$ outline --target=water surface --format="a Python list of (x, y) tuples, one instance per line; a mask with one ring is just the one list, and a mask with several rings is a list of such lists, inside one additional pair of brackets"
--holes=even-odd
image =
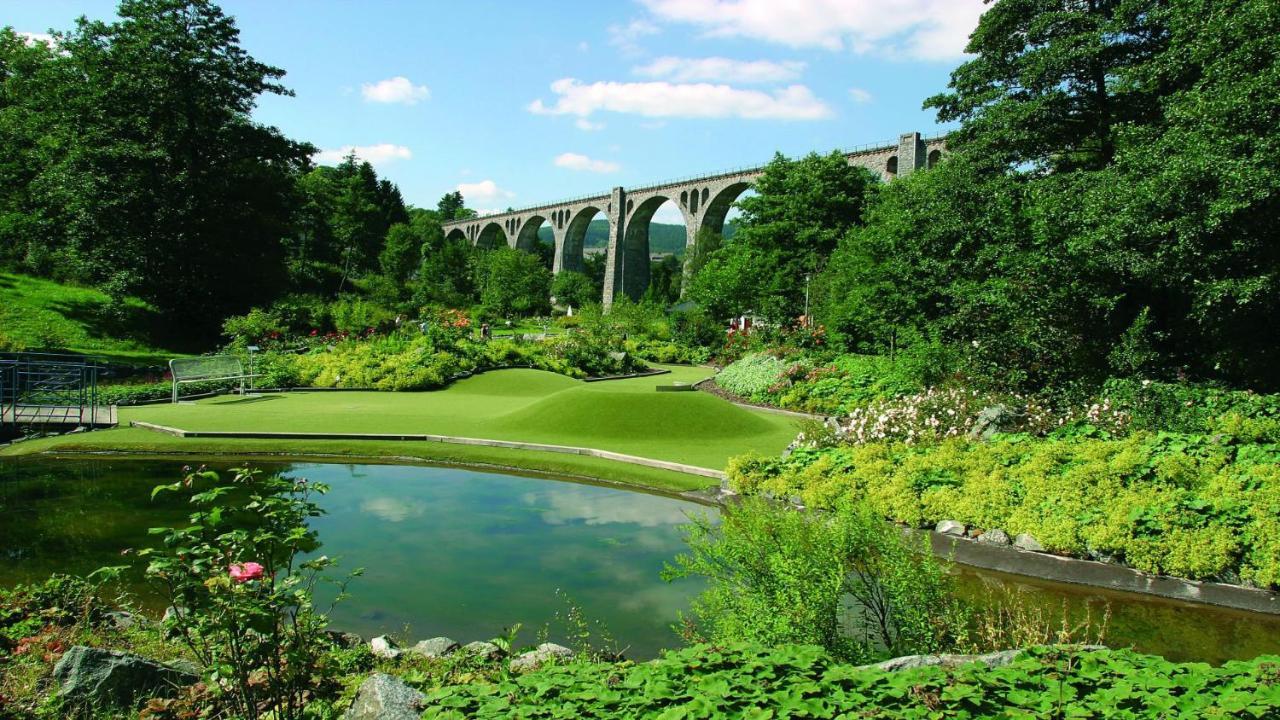
[[(332, 492), (318, 500), (328, 513), (314, 521), (326, 554), (340, 559), (340, 569), (366, 568), (349, 588), (351, 597), (332, 614), (335, 626), (367, 636), (390, 632), (412, 639), (444, 634), (461, 641), (492, 638), (514, 623), (523, 623), (522, 641), (533, 642), (539, 629), (550, 626), (552, 638), (563, 638), (563, 625), (557, 622), (571, 597), (588, 616), (604, 624), (633, 657), (648, 657), (681, 643), (670, 627), (701, 587), (694, 580), (667, 584), (658, 577), (664, 563), (683, 549), (680, 529), (689, 514), (715, 511), (683, 500), (620, 489), (544, 478), (439, 467), (300, 463), (267, 465), (254, 461), (255, 466), (329, 483)], [(184, 460), (18, 458), (0, 462), (0, 586), (43, 579), (53, 572), (87, 573), (101, 566), (135, 563), (126, 581), (153, 608), (161, 603), (145, 586), (137, 559), (120, 551), (151, 543), (147, 528), (180, 524), (190, 509), (169, 493), (150, 500), (152, 487), (179, 478)], [(957, 567), (962, 594), (978, 604), (1015, 595), (1050, 617), (1061, 618), (1065, 607), (1073, 625), (1087, 609), (1097, 619), (1110, 612), (1105, 642), (1179, 660), (1219, 661), (1280, 653), (1280, 618)], [(224, 459), (210, 465), (223, 470), (241, 463)]]

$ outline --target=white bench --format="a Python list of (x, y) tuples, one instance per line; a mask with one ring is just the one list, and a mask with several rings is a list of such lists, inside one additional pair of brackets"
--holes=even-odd
[(246, 373), (240, 360), (233, 356), (225, 355), (175, 359), (169, 361), (173, 385), (172, 394), (172, 402), (176, 404), (179, 398), (178, 389), (179, 385), (185, 383), (223, 381), (239, 381), (241, 395), (245, 395), (245, 381), (257, 377), (259, 375)]

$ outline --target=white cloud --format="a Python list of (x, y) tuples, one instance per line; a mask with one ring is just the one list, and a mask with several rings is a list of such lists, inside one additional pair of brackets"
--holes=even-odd
[(37, 42), (45, 43), (51, 46), (57, 45), (55, 39), (51, 34), (43, 33), (21, 31), (17, 31), (17, 35), (23, 37), (27, 45), (31, 45)]
[(398, 76), (370, 84), (362, 84), (362, 95), (367, 102), (388, 103), (397, 103), (409, 105), (415, 104), (430, 97), (430, 90), (425, 85), (414, 85), (407, 77)]
[(555, 115), (568, 114), (586, 117), (598, 111), (638, 114), (647, 117), (723, 118), (810, 120), (825, 118), (831, 115), (831, 109), (803, 85), (793, 85), (772, 91), (744, 90), (721, 84), (676, 84), (665, 82), (630, 83), (612, 82), (581, 83), (575, 79), (565, 78), (551, 84), (551, 90), (559, 96), (553, 105), (547, 106), (539, 98), (528, 106), (530, 113)]
[[(509, 198), (514, 197), (514, 193), (499, 187), (494, 181), (488, 179), (475, 183), (459, 183), (455, 189), (462, 193), (468, 203), (490, 203)], [(484, 211), (479, 210), (476, 212), (498, 212), (494, 210)]]
[(556, 166), (573, 170), (601, 173), (609, 173), (616, 172), (622, 168), (618, 163), (594, 159), (584, 155), (570, 152), (559, 154), (553, 161)]
[(693, 82), (704, 81), (730, 83), (761, 84), (780, 83), (798, 78), (805, 68), (805, 63), (796, 61), (775, 62), (766, 60), (742, 61), (722, 57), (684, 58), (667, 56), (659, 58), (644, 66), (633, 68), (635, 74), (645, 77), (666, 79), (677, 82)]
[(639, 38), (659, 33), (660, 29), (650, 21), (642, 19), (635, 19), (624, 25), (612, 25), (608, 27), (609, 43), (620, 49), (625, 55), (637, 55), (643, 52), (638, 43)]
[(871, 93), (864, 89), (855, 87), (849, 89), (850, 96), (855, 103), (861, 104), (870, 103), (873, 99)]
[(575, 122), (575, 126), (580, 129), (588, 132), (601, 130), (605, 128), (605, 124), (600, 122), (593, 122), (584, 117), (580, 117)]
[(420, 517), (425, 514), (427, 508), (426, 503), (416, 500), (406, 500), (402, 498), (388, 497), (375, 497), (361, 502), (360, 509), (364, 512), (373, 515), (385, 521), (393, 523), (399, 523), (411, 518)]
[(985, 7), (983, 0), (784, 0), (640, 0), (656, 17), (665, 21), (692, 24), (704, 28), (709, 36), (753, 38), (794, 47), (817, 47), (833, 50), (851, 49), (857, 52), (931, 60), (953, 59), (959, 56)]
[(412, 152), (407, 146), (386, 143), (364, 146), (348, 145), (332, 149), (325, 149), (314, 155), (312, 159), (321, 164), (340, 164), (348, 154), (354, 152), (357, 158), (376, 166), (388, 164), (394, 161), (412, 159)]

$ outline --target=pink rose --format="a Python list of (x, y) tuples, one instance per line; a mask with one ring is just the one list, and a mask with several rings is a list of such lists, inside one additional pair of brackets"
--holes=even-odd
[(264, 568), (261, 564), (254, 562), (247, 562), (242, 564), (233, 564), (229, 566), (229, 575), (236, 583), (243, 583), (263, 578)]

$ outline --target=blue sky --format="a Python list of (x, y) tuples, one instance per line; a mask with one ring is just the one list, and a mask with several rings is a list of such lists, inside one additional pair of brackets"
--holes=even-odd
[[(257, 59), (286, 69), (295, 98), (264, 97), (255, 117), (326, 150), (317, 160), (328, 161), (352, 146), (401, 188), (408, 203), (432, 208), (443, 193), (461, 188), (471, 207), (484, 210), (518, 206), (764, 162), (777, 150), (789, 156), (891, 140), (904, 131), (943, 131), (921, 101), (944, 87), (983, 6), (980, 0), (616, 0), (601, 2), (471, 0), (467, 2), (292, 0), (223, 0), (222, 8), (237, 19), (244, 45)], [(77, 16), (114, 17), (114, 1), (0, 0), (0, 22), (31, 34), (70, 27)]]

